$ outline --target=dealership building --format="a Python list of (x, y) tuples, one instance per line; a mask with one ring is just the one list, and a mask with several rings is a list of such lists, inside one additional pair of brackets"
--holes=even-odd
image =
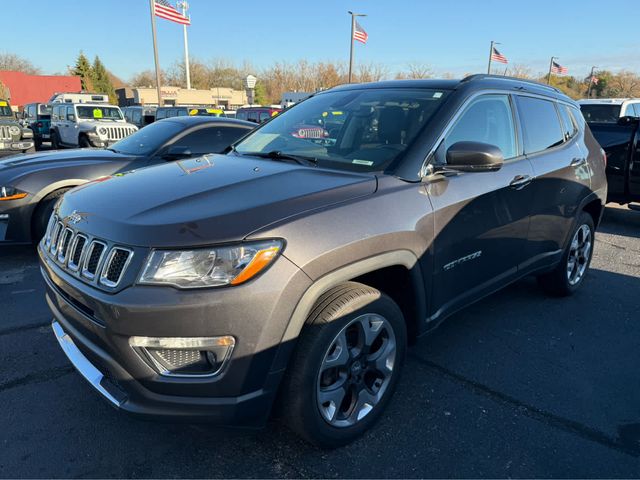
[[(218, 106), (228, 110), (235, 110), (248, 102), (245, 90), (236, 90), (231, 88), (221, 87), (212, 88), (207, 90), (191, 89), (169, 86), (162, 86), (161, 93), (164, 106), (165, 105), (208, 106)], [(157, 88), (150, 87), (119, 88), (116, 90), (119, 106), (146, 105), (158, 105)]]

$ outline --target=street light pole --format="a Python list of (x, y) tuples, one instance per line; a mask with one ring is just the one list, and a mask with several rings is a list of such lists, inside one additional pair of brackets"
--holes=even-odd
[(353, 70), (354, 60), (354, 36), (356, 24), (356, 17), (363, 17), (367, 14), (360, 14), (349, 11), (347, 12), (351, 15), (351, 27), (350, 50), (349, 68), (348, 75), (348, 83), (352, 83)]

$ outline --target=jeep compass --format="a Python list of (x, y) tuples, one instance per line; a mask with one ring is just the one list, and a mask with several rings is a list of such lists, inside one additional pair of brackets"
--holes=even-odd
[(70, 361), (99, 394), (115, 407), (141, 417), (257, 427), (274, 413), (306, 439), (326, 448), (342, 445), (362, 434), (381, 416), (397, 385), (408, 344), (459, 309), (525, 276), (536, 275), (542, 288), (554, 295), (570, 295), (585, 282), (606, 195), (605, 158), (574, 101), (551, 87), (517, 79), (479, 75), (460, 80), (395, 81), (338, 87), (317, 94), (272, 118), (221, 155), (209, 155), (145, 168), (128, 175), (104, 178), (67, 192), (57, 204), (38, 250), (56, 337)]

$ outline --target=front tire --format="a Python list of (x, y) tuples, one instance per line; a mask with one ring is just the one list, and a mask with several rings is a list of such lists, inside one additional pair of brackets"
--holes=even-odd
[(56, 131), (52, 131), (51, 134), (51, 146), (53, 150), (57, 150), (61, 148), (59, 139), (58, 134)]
[(576, 292), (582, 284), (589, 268), (593, 253), (595, 238), (595, 230), (593, 218), (587, 212), (581, 212), (578, 218), (560, 262), (554, 270), (546, 274), (537, 277), (539, 285), (550, 294), (558, 296), (568, 296)]
[(80, 137), (79, 142), (79, 147), (82, 148), (91, 148), (92, 146), (89, 141), (87, 137), (83, 135), (83, 136)]
[(361, 435), (378, 420), (392, 397), (403, 365), (407, 341), (406, 325), (401, 311), (392, 299), (375, 289), (355, 282), (347, 282), (332, 289), (320, 298), (301, 333), (281, 390), (279, 410), (283, 419), (291, 429), (310, 442), (324, 448), (334, 448), (349, 443)]

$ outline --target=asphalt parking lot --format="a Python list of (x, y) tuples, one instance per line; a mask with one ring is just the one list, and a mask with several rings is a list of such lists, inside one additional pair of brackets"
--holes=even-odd
[(342, 450), (322, 451), (309, 446), (275, 423), (258, 432), (228, 431), (199, 426), (155, 424), (134, 420), (112, 409), (72, 370), (52, 334), (40, 276), (33, 248), (1, 247), (0, 262), (0, 477), (639, 477), (640, 472), (640, 212), (609, 207), (598, 236), (591, 271), (580, 293), (566, 300), (544, 296), (533, 279), (525, 279), (456, 315), (410, 351), (400, 386), (383, 420), (363, 438)]

